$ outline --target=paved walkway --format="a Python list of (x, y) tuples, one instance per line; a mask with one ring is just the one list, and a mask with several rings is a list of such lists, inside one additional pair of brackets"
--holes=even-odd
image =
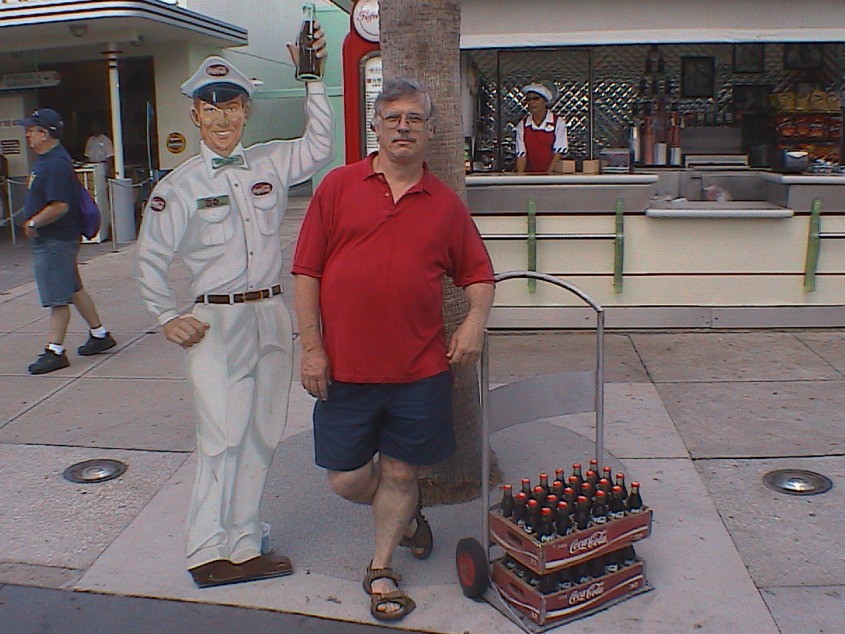
[[(26, 366), (37, 356), (48, 328), (47, 312), (39, 308), (34, 286), (28, 282), (0, 292), (0, 560), (0, 602), (19, 609), (24, 586), (61, 590), (60, 597), (96, 598), (100, 616), (123, 608), (128, 596), (280, 612), (362, 624), (373, 624), (360, 583), (371, 546), (369, 512), (332, 496), (311, 456), (310, 398), (296, 382), (292, 388), (289, 422), (269, 476), (262, 510), (275, 548), (292, 556), (298, 573), (288, 578), (203, 590), (196, 589), (184, 569), (182, 532), (194, 465), (191, 408), (179, 349), (167, 342), (141, 306), (132, 275), (134, 244), (92, 258), (81, 268), (85, 283), (120, 346), (106, 354), (82, 359), (71, 352), (71, 367), (39, 378), (27, 375)], [(605, 447), (608, 461), (642, 482), (643, 499), (654, 509), (653, 533), (637, 546), (655, 590), (568, 625), (565, 632), (613, 631), (656, 634), (684, 632), (793, 634), (841, 632), (845, 618), (845, 547), (839, 537), (841, 510), (845, 504), (845, 348), (840, 330), (794, 331), (611, 332), (606, 335)], [(454, 548), (460, 537), (481, 535), (479, 502), (429, 509), (437, 543), (432, 558), (419, 563), (402, 550), (394, 562), (419, 608), (397, 627), (430, 632), (508, 633), (521, 631), (490, 605), (463, 598), (454, 573)], [(517, 426), (496, 434), (492, 440), (507, 482), (589, 458), (592, 450), (592, 415), (574, 414)], [(552, 372), (590, 368), (595, 337), (591, 332), (497, 333), (491, 339), (491, 380), (500, 383)], [(815, 470), (832, 478), (835, 488), (820, 497), (792, 497), (768, 491), (760, 479), (766, 471), (785, 467)], [(128, 471), (116, 480), (96, 485), (71, 484), (61, 477), (66, 466), (91, 458), (115, 458), (128, 463)], [(289, 258), (303, 205), (295, 203), (282, 235)], [(85, 339), (84, 326), (76, 314), (66, 343), (71, 351)], [(189, 301), (185, 271), (176, 267), (172, 276), (181, 300)], [(141, 612), (166, 612), (176, 604), (151, 600)]]

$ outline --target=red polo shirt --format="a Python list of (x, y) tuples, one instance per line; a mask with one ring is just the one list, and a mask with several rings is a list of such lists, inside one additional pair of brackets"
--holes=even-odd
[(321, 279), (320, 298), (323, 341), (329, 357), (333, 380), (357, 383), (406, 383), (430, 377), (448, 369), (447, 350), (441, 311), (443, 275), (449, 275), (459, 288), (478, 283), (493, 283), (493, 270), (487, 251), (465, 205), (458, 196), (424, 166), (423, 178), (395, 203), (385, 177), (372, 171), (373, 154), (360, 162), (336, 169), (326, 176), (312, 198), (301, 229), (291, 272)]

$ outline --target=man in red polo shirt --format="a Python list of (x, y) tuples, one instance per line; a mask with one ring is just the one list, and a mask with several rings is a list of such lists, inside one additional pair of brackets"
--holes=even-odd
[[(360, 162), (331, 171), (317, 190), (303, 222), (292, 269), (296, 276), (295, 301), (302, 349), (301, 380), (306, 390), (318, 399), (314, 410), (315, 462), (327, 470), (330, 487), (346, 499), (374, 506), (375, 550), (364, 581), (373, 617), (380, 620), (399, 620), (415, 608), (413, 600), (397, 587), (399, 576), (390, 568), (393, 554), (398, 545), (407, 546), (420, 560), (431, 554), (432, 532), (418, 505), (418, 466), (437, 463), (454, 453), (455, 443), (452, 425), (450, 365), (474, 364), (481, 354), (484, 327), (494, 295), (493, 272), (489, 256), (465, 205), (454, 192), (432, 174), (423, 160), (434, 131), (435, 109), (428, 94), (418, 83), (405, 79), (388, 80), (375, 103), (373, 125), (380, 149)], [(441, 311), (444, 274), (465, 291), (469, 307), (467, 317), (447, 343)]]

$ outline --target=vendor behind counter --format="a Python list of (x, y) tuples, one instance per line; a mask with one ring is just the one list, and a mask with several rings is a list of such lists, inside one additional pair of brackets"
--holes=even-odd
[(553, 90), (542, 83), (531, 83), (523, 88), (528, 114), (517, 123), (515, 132), (516, 166), (517, 173), (536, 173), (545, 174), (562, 172), (562, 159), (568, 148), (568, 143), (565, 120), (548, 108), (553, 101)]

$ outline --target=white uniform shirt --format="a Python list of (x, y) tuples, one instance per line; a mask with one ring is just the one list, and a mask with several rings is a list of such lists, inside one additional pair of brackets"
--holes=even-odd
[(178, 316), (176, 296), (167, 283), (168, 268), (176, 252), (192, 274), (192, 294), (196, 297), (207, 294), (228, 294), (269, 288), (280, 282), (283, 260), (279, 231), (285, 212), (289, 187), (310, 177), (333, 158), (333, 114), (323, 83), (307, 83), (306, 113), (308, 120), (303, 138), (271, 141), (244, 148), (240, 145), (230, 154), (243, 156), (243, 165), (228, 165), (214, 169), (211, 162), (218, 156), (203, 144), (200, 154), (188, 160), (164, 178), (154, 190), (146, 209), (138, 243), (138, 275), (142, 295), (147, 307), (162, 324)]
[(114, 156), (113, 146), (111, 140), (104, 133), (97, 136), (90, 136), (87, 141), (84, 154), (91, 162), (96, 163), (102, 162)]
[(554, 154), (565, 154), (568, 148), (568, 141), (566, 125), (563, 117), (554, 115), (551, 110), (547, 110), (545, 119), (538, 126), (534, 123), (533, 118), (530, 114), (523, 118), (517, 123), (515, 133), (515, 148), (516, 156), (521, 157), (526, 156), (526, 152), (524, 136), (526, 121), (528, 126), (535, 130), (550, 132), (554, 132), (554, 142), (552, 148)]

